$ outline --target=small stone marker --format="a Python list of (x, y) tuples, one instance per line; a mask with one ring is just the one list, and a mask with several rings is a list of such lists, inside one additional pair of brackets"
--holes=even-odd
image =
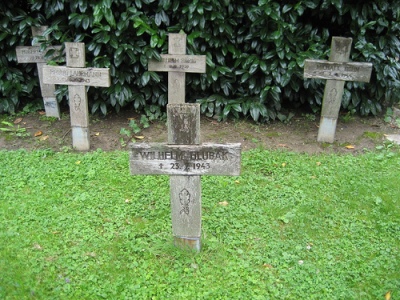
[(400, 134), (387, 134), (389, 135), (385, 135), (385, 138), (390, 141), (392, 142), (400, 145)]
[(79, 150), (90, 150), (90, 143), (88, 103), (86, 86), (110, 87), (110, 77), (108, 68), (85, 68), (85, 43), (65, 43), (66, 55), (66, 62), (67, 66), (43, 66), (43, 81), (47, 83), (64, 85), (68, 85), (69, 95), (70, 114), (72, 131), (72, 137), (73, 147)]
[(201, 246), (200, 238), (201, 234), (201, 188), (200, 175), (240, 175), (241, 144), (200, 144), (200, 104), (185, 104), (185, 72), (205, 72), (205, 56), (185, 55), (186, 49), (186, 34), (169, 34), (169, 55), (162, 55), (162, 62), (150, 61), (148, 71), (168, 71), (168, 99), (167, 112), (168, 134), (168, 143), (140, 143), (130, 144), (130, 169), (132, 175), (155, 174), (170, 174), (170, 188), (172, 229), (176, 246), (187, 247), (199, 251)]
[(345, 81), (350, 81), (369, 82), (372, 70), (372, 63), (366, 63), (349, 62), (352, 38), (332, 37), (331, 52), (329, 61), (321, 60), (305, 60), (304, 73), (304, 78), (312, 78), (327, 79), (324, 92), (320, 125), (317, 141), (324, 142), (332, 143), (334, 140), (338, 115), (340, 109)]
[[(16, 51), (17, 59), (18, 63), (36, 63), (38, 71), (39, 76), (39, 80), (46, 114), (46, 116), (60, 118), (60, 114), (59, 105), (54, 94), (55, 90), (55, 84), (47, 84), (43, 83), (42, 69), (43, 65), (45, 65), (47, 61), (45, 57), (46, 52), (41, 51), (40, 45), (37, 46), (20, 46), (16, 47)], [(32, 27), (32, 36), (43, 36), (45, 31), (49, 27), (45, 26), (41, 26), (37, 27)], [(52, 46), (45, 49), (48, 50), (52, 49), (58, 52), (61, 50), (61, 46)]]

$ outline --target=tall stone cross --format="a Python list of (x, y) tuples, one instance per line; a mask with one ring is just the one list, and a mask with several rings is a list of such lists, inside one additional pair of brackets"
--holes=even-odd
[(241, 144), (200, 144), (200, 104), (185, 104), (185, 72), (200, 73), (205, 73), (205, 56), (185, 55), (186, 49), (186, 34), (169, 34), (169, 54), (161, 56), (162, 61), (149, 61), (149, 71), (161, 71), (168, 72), (168, 100), (167, 111), (168, 143), (135, 143), (130, 145), (130, 169), (132, 175), (144, 174), (165, 174), (170, 175), (170, 193), (172, 224), (175, 245), (179, 247), (186, 247), (199, 251), (201, 246), (201, 188), (200, 175), (240, 175)]
[[(46, 51), (41, 51), (41, 45), (35, 46), (20, 46), (16, 47), (16, 54), (18, 63), (36, 63), (38, 71), (39, 79), (46, 115), (46, 116), (60, 118), (60, 112), (59, 105), (54, 94), (55, 90), (55, 85), (51, 84), (47, 84), (43, 83), (42, 68), (46, 63), (45, 55), (48, 50), (52, 49), (58, 52), (61, 50), (61, 46), (52, 46), (47, 48)], [(49, 27), (45, 26), (40, 26), (36, 27), (31, 28), (33, 36), (43, 36), (45, 31)], [(48, 36), (45, 37), (48, 39)]]
[(108, 68), (85, 68), (85, 43), (65, 43), (66, 57), (66, 66), (43, 66), (43, 79), (44, 83), (51, 84), (68, 85), (70, 113), (72, 132), (72, 141), (74, 149), (86, 151), (90, 149), (89, 115), (88, 110), (88, 103), (86, 86), (105, 87), (110, 87), (110, 76)]
[(327, 79), (324, 92), (320, 124), (317, 141), (322, 142), (334, 143), (334, 140), (338, 116), (341, 104), (345, 81), (350, 81), (369, 82), (372, 70), (372, 63), (367, 63), (349, 62), (352, 38), (332, 37), (331, 52), (329, 61), (321, 60), (305, 60), (304, 73), (304, 78), (312, 78)]

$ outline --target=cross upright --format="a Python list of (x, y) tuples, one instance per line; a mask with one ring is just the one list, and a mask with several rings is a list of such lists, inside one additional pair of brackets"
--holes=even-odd
[(167, 109), (168, 143), (135, 143), (130, 145), (130, 169), (132, 175), (157, 174), (165, 174), (170, 175), (170, 192), (172, 227), (175, 245), (179, 247), (188, 248), (200, 251), (201, 245), (201, 175), (240, 175), (240, 144), (200, 144), (200, 104), (185, 104), (185, 72), (205, 73), (206, 64), (205, 56), (191, 55), (186, 55), (186, 34), (169, 34), (169, 54), (161, 55), (162, 61), (149, 61), (148, 71), (161, 71), (168, 72), (168, 102)]
[(320, 124), (317, 141), (324, 142), (333, 143), (335, 136), (337, 121), (342, 99), (345, 81), (350, 81), (369, 82), (372, 70), (372, 63), (367, 63), (349, 62), (352, 38), (332, 37), (331, 53), (328, 61), (324, 60), (305, 60), (304, 73), (304, 78), (312, 78), (327, 79), (324, 92)]
[(43, 66), (43, 79), (44, 83), (65, 85), (68, 85), (70, 113), (72, 132), (72, 139), (73, 147), (78, 150), (90, 150), (89, 118), (86, 86), (105, 87), (110, 87), (110, 73), (108, 68), (85, 68), (86, 61), (85, 58), (85, 43), (65, 43), (66, 57), (66, 66)]
[[(48, 50), (52, 49), (58, 52), (61, 50), (61, 46), (52, 46), (47, 48), (46, 51), (41, 51), (41, 47), (40, 44), (36, 46), (20, 46), (16, 47), (16, 54), (18, 63), (36, 63), (38, 71), (39, 79), (40, 86), (43, 99), (46, 116), (60, 118), (60, 114), (59, 105), (56, 99), (54, 94), (55, 90), (55, 84), (47, 84), (43, 83), (42, 68), (46, 63), (45, 55)], [(31, 27), (33, 37), (34, 36), (43, 36), (48, 27), (46, 26), (39, 26), (37, 27)], [(48, 35), (44, 38), (48, 39)]]

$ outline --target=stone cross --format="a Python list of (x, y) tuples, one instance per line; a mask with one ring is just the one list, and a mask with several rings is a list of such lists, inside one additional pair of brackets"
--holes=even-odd
[(327, 79), (324, 92), (320, 124), (317, 141), (322, 142), (334, 143), (335, 134), (337, 121), (342, 99), (343, 92), (345, 81), (350, 81), (369, 82), (372, 70), (372, 63), (367, 63), (349, 62), (352, 38), (332, 37), (331, 52), (329, 61), (321, 60), (305, 60), (304, 73), (304, 78), (312, 78)]
[[(20, 46), (16, 47), (16, 51), (17, 59), (18, 63), (36, 63), (38, 71), (39, 76), (39, 80), (46, 114), (46, 116), (60, 118), (60, 112), (59, 105), (54, 94), (55, 90), (55, 84), (47, 84), (43, 83), (42, 68), (46, 63), (45, 55), (47, 51), (51, 49), (56, 50), (56, 52), (60, 52), (62, 46), (52, 46), (47, 48), (46, 51), (41, 51), (41, 46), (39, 45), (37, 46)], [(32, 36), (43, 36), (45, 31), (49, 27), (45, 26), (41, 26), (37, 27), (32, 27)], [(48, 39), (48, 36), (45, 37)]]
[(201, 188), (200, 175), (240, 175), (241, 144), (200, 144), (200, 104), (185, 104), (185, 72), (200, 73), (205, 73), (205, 56), (185, 55), (186, 49), (186, 34), (169, 34), (169, 54), (161, 56), (161, 62), (149, 61), (149, 71), (168, 71), (168, 102), (167, 109), (168, 143), (138, 143), (130, 144), (130, 169), (132, 175), (149, 174), (165, 174), (170, 175), (170, 193), (172, 224), (175, 245), (200, 251), (201, 243), (200, 239), (201, 233)]
[(105, 87), (110, 87), (110, 72), (108, 68), (85, 68), (85, 43), (65, 43), (66, 57), (66, 66), (43, 66), (43, 79), (44, 83), (65, 85), (68, 85), (70, 113), (72, 132), (72, 137), (73, 147), (78, 150), (90, 150), (89, 118), (86, 86)]

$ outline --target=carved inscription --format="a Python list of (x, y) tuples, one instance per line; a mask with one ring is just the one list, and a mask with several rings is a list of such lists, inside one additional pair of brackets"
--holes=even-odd
[(157, 61), (153, 60), (149, 61), (148, 70), (151, 71), (179, 72), (196, 73), (205, 73), (206, 63), (206, 57), (203, 55), (180, 55), (176, 54), (174, 55), (170, 54), (161, 55), (161, 61)]
[(171, 86), (176, 90), (178, 90), (185, 87), (182, 86), (182, 83), (177, 79), (176, 79), (171, 82)]
[(80, 54), (79, 52), (79, 48), (73, 47), (72, 46), (69, 50), (69, 54), (70, 58), (77, 59), (75, 58), (79, 58)]
[(217, 151), (213, 152), (209, 151), (181, 151), (180, 149), (176, 149), (176, 151), (139, 151), (134, 153), (137, 155), (137, 158), (143, 160), (180, 160), (185, 161), (192, 160), (190, 161), (217, 160), (229, 160), (229, 152), (221, 150), (222, 151)]
[(369, 82), (371, 76), (372, 68), (372, 63), (340, 62), (332, 62), (321, 60), (305, 60), (304, 73), (304, 78), (310, 78), (329, 79), (347, 81), (352, 81)]
[(160, 161), (167, 160), (176, 162), (160, 163), (158, 165), (160, 170), (165, 170), (189, 172), (198, 170), (202, 170), (206, 171), (211, 169), (212, 165), (216, 163), (217, 160), (224, 161), (229, 161), (229, 151), (214, 152), (210, 152), (206, 151), (202, 152), (198, 151), (190, 152), (175, 151), (161, 152), (157, 152), (153, 151), (149, 152), (145, 151), (146, 152), (136, 152), (138, 160), (155, 160)]
[[(16, 51), (17, 59), (18, 63), (44, 63), (60, 54), (61, 46), (51, 46), (49, 47), (44, 51), (41, 50), (40, 46), (18, 46), (17, 48), (16, 46)], [(45, 60), (46, 55), (49, 50), (55, 50), (53, 54)]]
[(203, 175), (207, 174), (212, 175), (239, 175), (240, 169), (240, 144), (214, 144), (192, 145), (173, 145), (153, 143), (154, 144), (130, 144), (131, 150), (130, 156), (131, 170), (131, 174), (158, 174), (181, 175)]
[(102, 77), (102, 73), (98, 71), (94, 71), (89, 69), (87, 70), (65, 69), (51, 69), (50, 71), (50, 75), (59, 78), (58, 80), (63, 80), (65, 77), (70, 82), (86, 83), (90, 83), (92, 78), (100, 78)]
[(44, 79), (44, 83), (58, 84), (71, 85), (94, 86), (101, 86), (106, 87), (110, 86), (109, 69), (101, 68), (72, 68), (59, 66), (55, 67), (49, 66), (44, 66), (43, 69)]
[(172, 70), (178, 69), (182, 69), (184, 70), (189, 69), (191, 63), (192, 64), (196, 64), (197, 62), (197, 60), (192, 58), (164, 58), (163, 61), (167, 67), (168, 68)]
[(151, 161), (174, 161), (176, 162), (160, 163), (158, 165), (160, 170), (182, 171), (187, 172), (198, 170), (210, 170), (213, 164), (218, 163), (217, 161), (229, 161), (229, 152), (227, 151), (212, 152), (208, 151), (186, 151), (186, 152), (178, 150), (179, 151), (165, 151), (167, 152), (145, 151), (137, 152), (132, 155), (137, 155), (136, 158), (140, 160)]
[(189, 204), (191, 200), (191, 196), (188, 190), (187, 189), (183, 189), (179, 194), (180, 204), (181, 202), (181, 208), (182, 208), (180, 212), (181, 216), (183, 214), (189, 215)]
[(329, 93), (329, 103), (334, 103), (336, 99), (336, 97), (338, 93), (336, 88), (333, 88)]
[(74, 107), (75, 111), (79, 111), (81, 110), (81, 106), (82, 98), (77, 94), (75, 94), (74, 98), (73, 102), (74, 100)]

